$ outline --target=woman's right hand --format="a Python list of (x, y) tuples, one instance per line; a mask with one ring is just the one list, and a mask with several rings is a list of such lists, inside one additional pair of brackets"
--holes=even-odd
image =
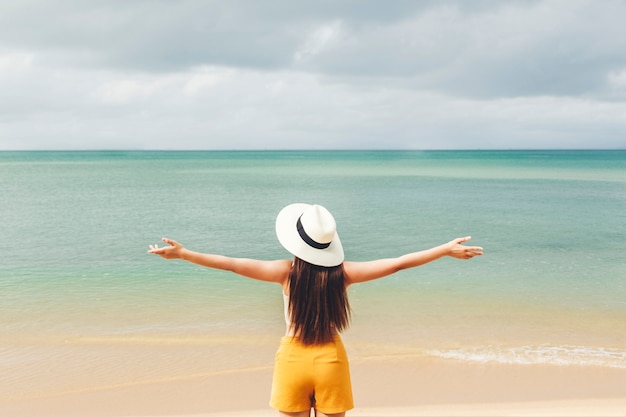
[(476, 246), (466, 246), (462, 244), (471, 240), (471, 236), (466, 236), (468, 237), (458, 238), (453, 240), (448, 243), (449, 247), (449, 251), (448, 255), (455, 258), (465, 260), (470, 259), (474, 257), (483, 255), (483, 248)]
[(162, 238), (163, 242), (169, 245), (161, 248), (159, 248), (157, 244), (153, 245), (149, 245), (150, 247), (149, 253), (158, 255), (165, 259), (177, 259), (181, 258), (181, 252), (185, 249), (183, 245), (173, 240), (166, 238)]

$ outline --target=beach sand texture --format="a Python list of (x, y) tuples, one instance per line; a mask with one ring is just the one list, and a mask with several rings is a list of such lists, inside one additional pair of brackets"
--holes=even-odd
[[(354, 417), (435, 416), (626, 416), (626, 370), (608, 368), (534, 365), (473, 364), (443, 359), (422, 361), (390, 359), (378, 359), (371, 361), (356, 361), (352, 363), (354, 393), (358, 407), (347, 414)], [(25, 398), (0, 402), (0, 415), (15, 417), (107, 417), (148, 416), (269, 416), (278, 414), (267, 406), (271, 381), (271, 367), (234, 371), (169, 380), (153, 381), (72, 392), (46, 397)]]

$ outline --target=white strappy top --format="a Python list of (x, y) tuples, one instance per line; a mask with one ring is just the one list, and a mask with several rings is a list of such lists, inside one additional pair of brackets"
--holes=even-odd
[(291, 318), (289, 314), (289, 295), (285, 294), (284, 290), (282, 293), (283, 297), (284, 307), (284, 316), (286, 324), (286, 336), (293, 336), (292, 322)]

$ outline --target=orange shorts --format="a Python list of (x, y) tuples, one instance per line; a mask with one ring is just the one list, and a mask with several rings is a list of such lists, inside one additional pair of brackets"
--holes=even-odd
[(341, 339), (337, 334), (332, 342), (319, 345), (305, 346), (294, 337), (283, 337), (276, 355), (270, 406), (280, 411), (289, 412), (299, 412), (314, 408), (326, 414), (331, 414), (344, 412), (353, 408), (353, 401), (348, 359)]

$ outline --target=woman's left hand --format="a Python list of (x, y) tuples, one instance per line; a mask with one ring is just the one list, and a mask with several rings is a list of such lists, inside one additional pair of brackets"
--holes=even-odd
[(148, 253), (159, 255), (165, 259), (177, 259), (181, 258), (181, 252), (185, 249), (183, 245), (173, 240), (166, 238), (162, 238), (163, 242), (169, 245), (159, 249), (158, 245), (149, 245), (150, 249)]

